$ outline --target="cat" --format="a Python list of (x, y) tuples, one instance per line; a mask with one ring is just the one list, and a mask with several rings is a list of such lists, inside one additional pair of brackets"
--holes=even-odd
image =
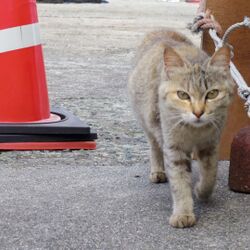
[(148, 34), (139, 48), (135, 60), (135, 66), (129, 78), (128, 91), (135, 113), (147, 137), (151, 150), (151, 168), (150, 179), (154, 184), (169, 181), (173, 202), (173, 212), (169, 220), (171, 226), (179, 228), (190, 227), (196, 224), (196, 218), (194, 214), (191, 184), (191, 164), (192, 154), (196, 155), (200, 173), (199, 180), (194, 189), (195, 194), (199, 200), (207, 200), (212, 193), (216, 181), (218, 149), (221, 134), (227, 115), (227, 109), (232, 100), (234, 92), (234, 83), (229, 71), (230, 55), (230, 48), (225, 46), (216, 51), (211, 59), (205, 52), (198, 48), (185, 36), (172, 30), (160, 30)]

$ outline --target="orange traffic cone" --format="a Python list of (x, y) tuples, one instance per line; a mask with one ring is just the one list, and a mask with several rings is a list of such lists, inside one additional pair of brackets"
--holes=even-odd
[(39, 28), (35, 0), (7, 0), (0, 3), (0, 61), (1, 65), (0, 80), (0, 122), (26, 122), (47, 119), (50, 117), (49, 103), (48, 99), (43, 59), (41, 43), (39, 35)]
[(39, 32), (38, 18), (36, 4), (36, 0), (1, 0), (0, 5), (0, 103), (0, 149), (5, 150), (61, 149), (96, 149), (96, 144), (94, 140), (97, 138), (96, 133), (92, 133), (89, 127), (71, 114), (61, 109), (54, 109), (50, 110), (43, 57), (41, 42)]

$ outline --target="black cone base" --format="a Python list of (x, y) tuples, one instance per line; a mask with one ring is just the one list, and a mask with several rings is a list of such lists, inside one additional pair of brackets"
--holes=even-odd
[(61, 120), (56, 122), (40, 123), (0, 123), (0, 150), (40, 150), (44, 149), (48, 150), (61, 149), (95, 149), (96, 145), (95, 141), (97, 138), (97, 134), (91, 130), (89, 126), (85, 123), (72, 114), (60, 108), (52, 108), (50, 112), (61, 117)]

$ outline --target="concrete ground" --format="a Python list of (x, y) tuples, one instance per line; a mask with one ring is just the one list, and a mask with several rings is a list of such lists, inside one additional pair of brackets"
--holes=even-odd
[[(68, 4), (58, 5), (42, 4), (38, 5), (51, 104), (65, 107), (86, 121), (99, 132), (98, 149), (94, 151), (14, 152), (0, 153), (0, 249), (82, 249), (86, 250), (99, 249), (149, 250), (172, 249), (216, 249), (221, 250), (250, 249), (250, 196), (228, 191), (228, 162), (220, 162), (219, 167), (218, 183), (213, 197), (207, 205), (195, 200), (195, 209), (198, 219), (197, 225), (190, 229), (179, 230), (171, 228), (168, 224), (168, 219), (171, 213), (171, 199), (168, 184), (151, 184), (148, 180), (149, 163), (148, 146), (141, 130), (137, 125), (128, 102), (126, 90), (127, 79), (135, 49), (146, 32), (160, 27), (170, 27), (185, 33), (198, 45), (199, 37), (193, 37), (185, 28), (187, 23), (193, 18), (197, 5), (184, 3), (171, 3), (155, 0), (113, 0), (106, 4)], [(197, 178), (197, 171), (194, 162), (194, 182)]]

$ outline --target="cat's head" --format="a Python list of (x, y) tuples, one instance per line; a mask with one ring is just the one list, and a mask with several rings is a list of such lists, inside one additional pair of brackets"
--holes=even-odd
[(173, 49), (169, 47), (165, 48), (164, 55), (164, 72), (166, 78), (160, 89), (160, 95), (164, 104), (172, 111), (169, 118), (173, 117), (173, 118), (182, 120), (184, 123), (189, 124), (195, 127), (201, 127), (209, 123), (213, 123), (221, 117), (225, 115), (227, 108), (231, 101), (233, 94), (233, 81), (229, 71), (230, 57), (230, 48), (226, 46), (216, 51), (213, 56), (202, 65), (196, 64), (186, 61)]

